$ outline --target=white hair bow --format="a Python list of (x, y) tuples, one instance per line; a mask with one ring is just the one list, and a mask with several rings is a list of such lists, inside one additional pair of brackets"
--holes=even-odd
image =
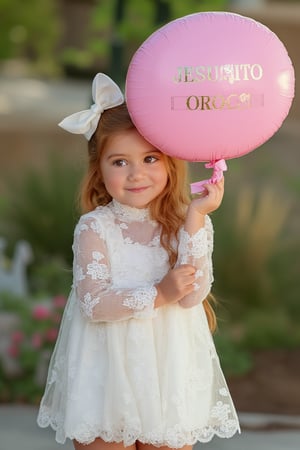
[(97, 127), (100, 118), (103, 111), (119, 105), (124, 102), (124, 97), (120, 89), (114, 81), (106, 75), (102, 73), (98, 73), (93, 80), (92, 89), (92, 95), (94, 103), (89, 110), (85, 110), (72, 114), (61, 121), (58, 125), (69, 132), (77, 134), (84, 134), (87, 140), (91, 138)]

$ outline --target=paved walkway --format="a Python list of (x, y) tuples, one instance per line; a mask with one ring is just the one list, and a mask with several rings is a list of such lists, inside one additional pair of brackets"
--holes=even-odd
[[(242, 431), (242, 435), (236, 435), (231, 439), (220, 439), (216, 437), (209, 443), (205, 444), (197, 444), (194, 450), (299, 450), (300, 446), (300, 417), (268, 416), (264, 415), (240, 414), (242, 429), (247, 427), (247, 431)], [(54, 433), (51, 429), (40, 429), (36, 424), (37, 408), (32, 406), (0, 405), (0, 450), (73, 450), (70, 440), (63, 446), (55, 442)], [(254, 431), (254, 428), (260, 428), (268, 425), (272, 427), (294, 427), (294, 429), (284, 429), (273, 431)]]
[(88, 108), (91, 101), (91, 82), (76, 80), (43, 80), (31, 78), (20, 78), (16, 76), (9, 77), (1, 75), (0, 71), (0, 107), (1, 129), (8, 129), (15, 128), (17, 123), (18, 127), (32, 125), (37, 129), (41, 126), (55, 126), (63, 117), (79, 110)]

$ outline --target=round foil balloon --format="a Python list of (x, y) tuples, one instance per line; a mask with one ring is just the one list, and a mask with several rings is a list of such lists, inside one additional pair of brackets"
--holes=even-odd
[(142, 44), (133, 57), (129, 66), (126, 82), (126, 98), (130, 115), (139, 132), (151, 143), (165, 153), (175, 157), (191, 161), (213, 161), (238, 157), (251, 151), (267, 140), (278, 130), (289, 111), (294, 93), (294, 70), (290, 59), (284, 46), (277, 36), (265, 26), (250, 18), (231, 13), (219, 12), (205, 12), (190, 15), (174, 20), (156, 31)]

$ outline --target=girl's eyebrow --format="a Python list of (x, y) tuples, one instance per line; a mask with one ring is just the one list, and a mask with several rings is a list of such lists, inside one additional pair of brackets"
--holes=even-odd
[(123, 154), (114, 153), (110, 155), (106, 158), (109, 160), (113, 158), (125, 158), (129, 155)]
[[(127, 154), (113, 153), (107, 157), (107, 160), (109, 160), (113, 158), (126, 158), (130, 156), (130, 153)], [(161, 152), (159, 150), (155, 149), (151, 150), (148, 150), (144, 152), (144, 155), (153, 154), (160, 154)]]

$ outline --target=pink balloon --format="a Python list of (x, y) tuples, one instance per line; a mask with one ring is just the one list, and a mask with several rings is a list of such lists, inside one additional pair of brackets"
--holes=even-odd
[(129, 66), (126, 82), (126, 98), (130, 115), (140, 133), (150, 142), (165, 153), (175, 157), (191, 161), (213, 161), (238, 157), (252, 151), (266, 141), (278, 130), (289, 111), (294, 94), (294, 70), (290, 59), (284, 46), (277, 36), (265, 26), (252, 19), (231, 13), (219, 12), (206, 12), (193, 14), (174, 20), (156, 31), (142, 44), (133, 57)]

